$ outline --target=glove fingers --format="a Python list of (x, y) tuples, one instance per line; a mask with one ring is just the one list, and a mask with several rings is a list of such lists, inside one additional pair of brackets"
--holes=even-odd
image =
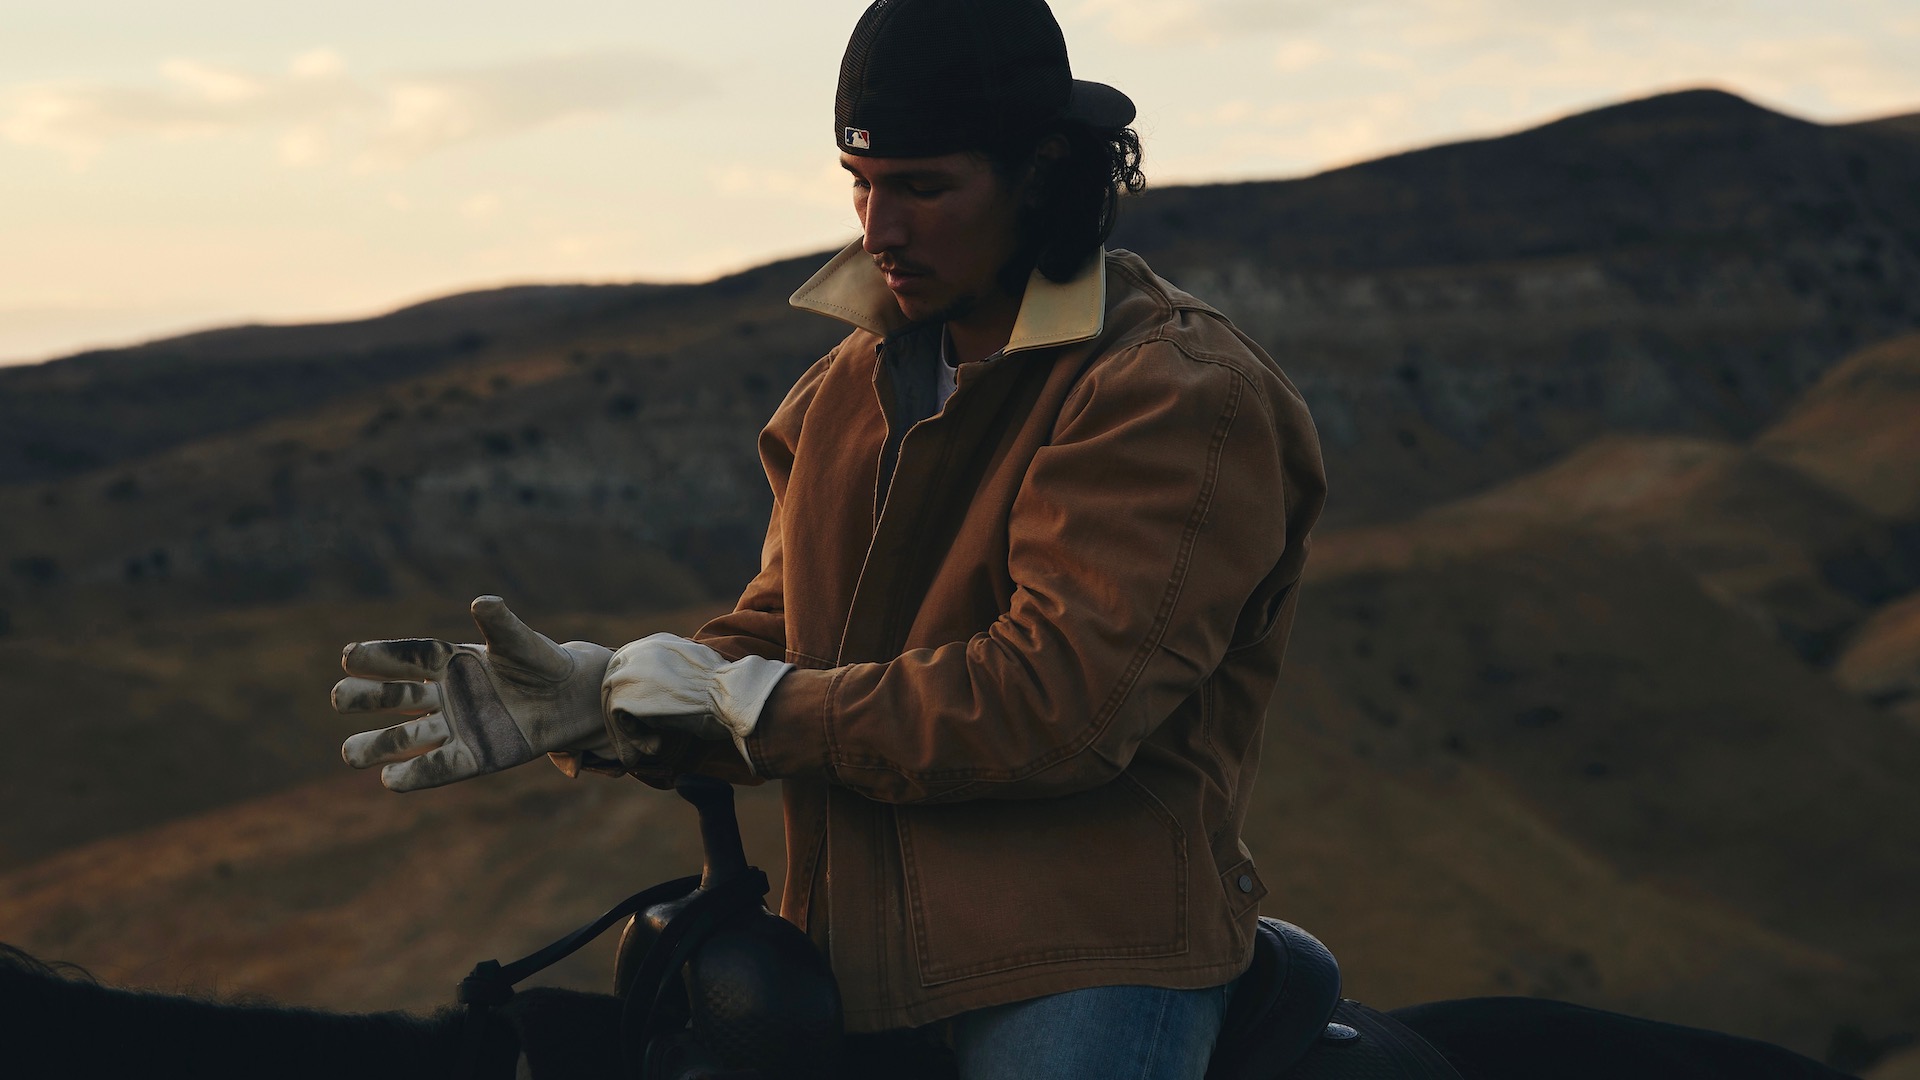
[(511, 663), (536, 676), (555, 681), (565, 678), (574, 669), (572, 656), (550, 639), (529, 627), (510, 611), (502, 597), (485, 595), (475, 599), (471, 606), (472, 615), (485, 640), (490, 657)]
[(362, 732), (348, 738), (342, 745), (342, 758), (351, 766), (362, 769), (377, 765), (385, 765), (414, 758), (446, 743), (450, 733), (444, 714), (435, 713), (386, 728)]
[(645, 756), (658, 756), (663, 752), (665, 740), (663, 733), (649, 725), (650, 718), (644, 719), (624, 710), (616, 710), (610, 714), (613, 728), (623, 742), (635, 753)]
[(332, 703), (336, 711), (343, 714), (378, 712), (393, 712), (423, 714), (439, 711), (442, 707), (440, 690), (436, 683), (413, 681), (387, 681), (350, 677), (336, 684), (332, 692)]
[(621, 708), (610, 713), (614, 729), (637, 752), (648, 755), (657, 755), (663, 750), (665, 735), (672, 733), (686, 734), (709, 740), (723, 740), (733, 737), (730, 729), (719, 719), (708, 713), (685, 713), (637, 715)]
[(457, 647), (451, 643), (436, 639), (394, 639), (351, 643), (342, 652), (342, 667), (348, 674), (378, 680), (431, 680), (441, 676)]
[(480, 775), (481, 771), (470, 750), (457, 739), (436, 749), (405, 761), (386, 765), (381, 772), (382, 785), (393, 792), (405, 792), (441, 786)]

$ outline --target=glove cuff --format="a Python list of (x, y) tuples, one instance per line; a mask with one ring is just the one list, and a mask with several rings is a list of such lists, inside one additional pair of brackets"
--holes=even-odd
[(713, 696), (718, 718), (731, 734), (742, 759), (750, 763), (744, 742), (756, 728), (762, 711), (776, 686), (795, 665), (754, 655), (748, 655), (721, 667), (716, 673)]

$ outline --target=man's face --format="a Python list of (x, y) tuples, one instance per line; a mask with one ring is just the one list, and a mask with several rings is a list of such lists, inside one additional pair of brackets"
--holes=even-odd
[(854, 204), (864, 232), (863, 246), (881, 271), (902, 312), (912, 321), (963, 318), (981, 302), (1002, 296), (997, 275), (1017, 251), (1020, 192), (1003, 180), (984, 157), (966, 152), (926, 158), (870, 158), (842, 154), (842, 166), (852, 175)]

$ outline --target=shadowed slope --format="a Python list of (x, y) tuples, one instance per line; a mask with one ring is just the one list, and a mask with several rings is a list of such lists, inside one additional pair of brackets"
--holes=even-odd
[[(1915, 1024), (1917, 935), (1908, 898), (1920, 884), (1920, 824), (1907, 779), (1920, 769), (1920, 738), (1847, 696), (1660, 558), (1575, 533), (1519, 551), (1455, 529), (1426, 527), (1327, 534), (1319, 544), (1250, 809), (1247, 839), (1275, 886), (1265, 910), (1313, 928), (1344, 958), (1352, 988), (1383, 1007), (1471, 993), (1537, 993), (1770, 1039), (1818, 1055), (1841, 1022), (1882, 1034)], [(311, 1003), (415, 1006), (441, 1001), (473, 958), (533, 948), (636, 886), (685, 872), (695, 859), (689, 816), (673, 800), (629, 782), (565, 781), (538, 765), (486, 782), (395, 798), (359, 774), (72, 851), (0, 877), (0, 895), (26, 945), (137, 981), (216, 980)], [(777, 808), (764, 788), (745, 794), (750, 854), (765, 866), (778, 850)], [(574, 986), (599, 987), (608, 959), (596, 952), (555, 976)]]
[(1878, 705), (1884, 706), (1920, 730), (1920, 591), (1880, 609), (1845, 639), (1834, 665), (1834, 676), (1849, 690)]
[[(1162, 273), (1223, 309), (1273, 352), (1306, 391), (1353, 492), (1335, 511), (1351, 520), (1391, 518), (1540, 464), (1604, 429), (1626, 426), (1747, 436), (1847, 348), (1920, 324), (1920, 144), (1884, 124), (1824, 127), (1773, 113), (1721, 91), (1687, 91), (1592, 111), (1511, 136), (1440, 146), (1298, 180), (1155, 189), (1127, 206), (1115, 243), (1141, 251)], [(704, 285), (531, 288), (466, 294), (361, 323), (220, 331), (0, 373), (0, 483), (41, 483), (134, 459), (178, 443), (300, 412), (321, 400), (377, 400), (382, 387), (541, 353), (696, 358), (734, 394), (733, 331), (752, 324), (758, 373), (777, 391), (834, 336), (832, 325), (781, 307), (819, 257), (770, 265)], [(690, 382), (643, 368), (679, 395)]]
[[(368, 774), (342, 775), (198, 817), (76, 849), (0, 878), (0, 904), (9, 914), (7, 932), (32, 953), (80, 962), (105, 981), (164, 990), (264, 993), (285, 1002), (341, 1009), (425, 1009), (452, 1002), (456, 983), (480, 958), (514, 959), (549, 943), (639, 888), (699, 870), (702, 855), (692, 812), (678, 800), (635, 782), (588, 776), (572, 782), (542, 762), (484, 782), (401, 796), (387, 792)], [(741, 820), (750, 856), (778, 882), (782, 870), (777, 790), (743, 790)], [(606, 992), (612, 983), (614, 939), (610, 935), (541, 974), (540, 983)]]
[[(1277, 886), (1269, 911), (1315, 929), (1351, 962), (1355, 986), (1383, 1005), (1468, 993), (1538, 992), (1776, 1039), (1817, 1054), (1842, 1022), (1882, 1035), (1920, 1027), (1915, 731), (1838, 686), (1817, 663), (1864, 687), (1901, 646), (1907, 519), (1903, 344), (1836, 368), (1797, 411), (1788, 403), (1849, 346), (1915, 324), (1920, 145), (1884, 132), (1811, 126), (1714, 93), (1636, 102), (1509, 138), (1428, 150), (1296, 182), (1161, 190), (1129, 209), (1130, 245), (1263, 339), (1308, 393), (1328, 444), (1337, 518), (1388, 523), (1319, 536), (1247, 838)], [(269, 394), (210, 429), (179, 426), (106, 470), (52, 465), (0, 494), (0, 678), (9, 690), (6, 730), (24, 747), (5, 776), (0, 892), (39, 952), (166, 973), (185, 956), (206, 956), (205, 975), (313, 1000), (364, 990), (390, 1003), (439, 1001), (474, 957), (544, 940), (641, 882), (680, 874), (632, 784), (533, 791), (555, 776), (395, 801), (372, 784), (282, 794), (22, 866), (60, 846), (272, 791), (331, 770), (343, 726), (322, 704), (342, 641), (416, 631), (470, 638), (461, 613), (474, 592), (503, 591), (546, 632), (620, 642), (658, 627), (618, 614), (728, 597), (757, 559), (766, 498), (752, 438), (785, 387), (840, 331), (783, 309), (798, 263), (557, 320), (291, 412)], [(86, 407), (84, 378), (70, 399), (6, 395), (19, 414)], [(178, 399), (197, 410), (218, 378)], [(1406, 518), (1476, 489), (1483, 497)]]
[[(373, 720), (338, 716), (329, 705), (328, 690), (340, 676), (340, 648), (349, 641), (410, 634), (472, 642), (478, 635), (463, 603), (429, 599), (386, 603), (314, 604), (195, 617), (165, 615), (79, 637), (0, 640), (0, 686), (7, 688), (0, 723), (20, 732), (34, 752), (0, 755), (0, 872), (81, 843), (343, 772), (338, 748), (345, 737)], [(561, 641), (577, 638), (620, 643), (663, 630), (689, 632), (713, 609), (637, 617), (581, 615), (509, 596), (531, 624)], [(358, 777), (384, 795), (373, 776)]]
[(1908, 335), (1861, 350), (1829, 373), (1756, 442), (1757, 448), (1766, 455), (1788, 463), (1850, 497), (1874, 513), (1890, 520), (1920, 521), (1920, 335)]

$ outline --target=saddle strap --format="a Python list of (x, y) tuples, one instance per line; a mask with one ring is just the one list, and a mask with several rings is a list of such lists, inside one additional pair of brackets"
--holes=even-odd
[(465, 1009), (454, 1075), (455, 1080), (477, 1077), (489, 1011), (511, 999), (516, 983), (570, 955), (620, 920), (652, 905), (692, 893), (702, 880), (698, 875), (663, 883), (630, 896), (593, 921), (528, 956), (505, 965), (491, 959), (479, 962), (459, 984), (455, 1001)]
[(1342, 999), (1336, 1007), (1324, 1033), (1280, 1080), (1463, 1080), (1459, 1074), (1444, 1057), (1416, 1033), (1389, 1016), (1355, 1001)]

